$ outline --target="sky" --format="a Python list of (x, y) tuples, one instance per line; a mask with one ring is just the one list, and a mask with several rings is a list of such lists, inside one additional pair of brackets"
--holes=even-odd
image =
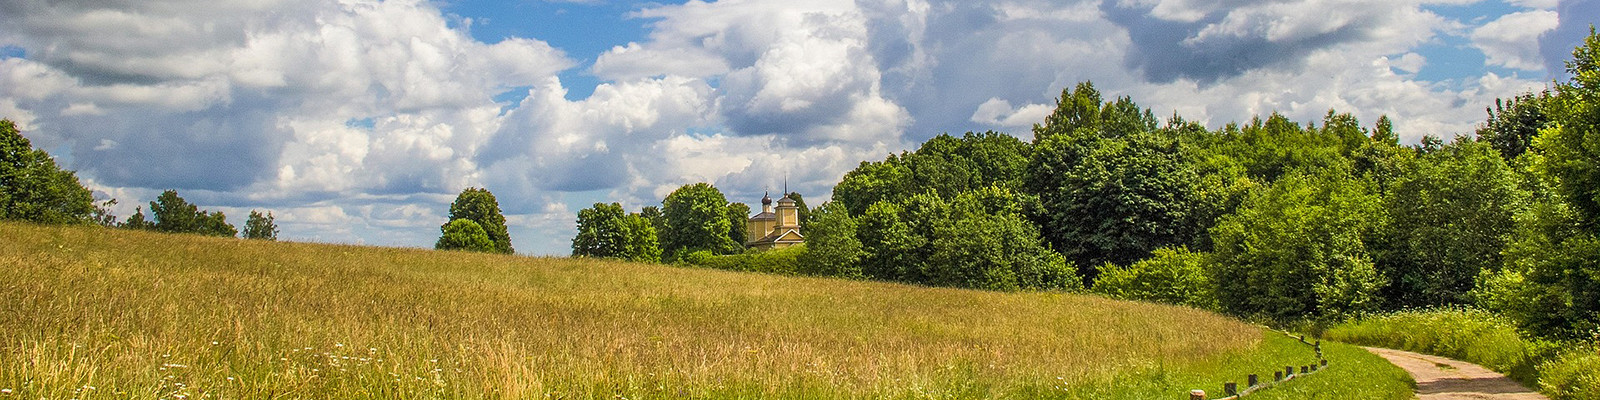
[(273, 211), (284, 240), (431, 248), (456, 193), (481, 186), (497, 195), (519, 254), (569, 254), (576, 212), (597, 202), (618, 202), (634, 212), (687, 183), (711, 182), (736, 202), (755, 203), (765, 191), (798, 190), (814, 205), (829, 198), (832, 186), (863, 160), (880, 160), (942, 133), (994, 130), (1029, 140), (1064, 88), (1089, 80), (1108, 97), (1128, 96), (1159, 116), (1176, 115), (1214, 127), (1276, 112), (1302, 122), (1319, 121), (1331, 108), (1370, 123), (1387, 114), (1404, 142), (1471, 133), (1495, 99), (1546, 88), (1564, 77), (1564, 61), (1600, 16), (1600, 0), (748, 0), (644, 2), (591, 0), (113, 0), (87, 1), (0, 0), (0, 117), (15, 121), (34, 145), (49, 152), (124, 217), (168, 188), (206, 209), (224, 211), (237, 226), (250, 210)]

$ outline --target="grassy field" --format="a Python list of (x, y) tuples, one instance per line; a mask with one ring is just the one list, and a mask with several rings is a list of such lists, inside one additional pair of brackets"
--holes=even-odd
[[(315, 244), (273, 243), (80, 227), (49, 227), (0, 222), (0, 397), (35, 398), (820, 398), (1182, 398), (1191, 387), (1218, 391), (1223, 380), (1309, 362), (1312, 353), (1301, 344), (1241, 322), (1192, 309), (1056, 293), (998, 293), (609, 262)], [(1329, 397), (1357, 392), (1359, 398), (1408, 398), (1404, 379), (1380, 378), (1373, 389), (1354, 391), (1332, 371), (1305, 379), (1304, 387), (1326, 386)], [(1260, 398), (1292, 398), (1296, 384), (1261, 392)]]

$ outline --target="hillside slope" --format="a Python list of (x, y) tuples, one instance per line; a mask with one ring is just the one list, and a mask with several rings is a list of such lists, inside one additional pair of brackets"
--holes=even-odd
[(1244, 323), (1192, 309), (1052, 293), (1002, 293), (928, 288), (882, 283), (787, 277), (579, 259), (539, 258), (353, 246), (248, 241), (82, 227), (52, 227), (0, 222), (0, 387), (25, 398), (447, 397), (451, 398), (774, 397), (972, 397), (1145, 398), (1213, 386), (1223, 378), (1310, 359), (1310, 351)]

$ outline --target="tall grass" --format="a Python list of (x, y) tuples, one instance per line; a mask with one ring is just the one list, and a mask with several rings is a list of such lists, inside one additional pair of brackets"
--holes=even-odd
[(755, 274), (578, 259), (560, 259), (332, 245), (261, 242), (79, 227), (52, 227), (0, 222), (0, 393), (25, 398), (621, 398), (1158, 398), (1310, 359), (1309, 349), (1255, 327), (1199, 310), (1056, 293), (1000, 293)]
[(1323, 335), (1330, 339), (1366, 345), (1399, 349), (1458, 359), (1478, 364), (1505, 374), (1558, 400), (1574, 399), (1600, 400), (1600, 355), (1593, 344), (1552, 342), (1520, 335), (1512, 321), (1490, 312), (1468, 308), (1446, 308), (1442, 309), (1405, 311), (1368, 317), (1339, 324), (1327, 330)]

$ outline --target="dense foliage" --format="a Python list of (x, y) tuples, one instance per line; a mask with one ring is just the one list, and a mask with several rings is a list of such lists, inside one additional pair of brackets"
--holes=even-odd
[(141, 209), (122, 224), (123, 228), (152, 230), (169, 233), (181, 233), (228, 237), (236, 236), (238, 231), (234, 226), (226, 222), (226, 217), (221, 211), (209, 212), (199, 209), (197, 205), (191, 204), (177, 194), (176, 190), (166, 190), (154, 201), (148, 202), (151, 215), (148, 220)]
[[(660, 234), (663, 253), (672, 259), (695, 251), (708, 251), (714, 254), (733, 254), (743, 251), (742, 241), (734, 240), (733, 224), (728, 215), (728, 202), (720, 190), (706, 183), (697, 183), (680, 187), (665, 198), (661, 209), (664, 229)], [(741, 239), (744, 235), (738, 232)]]
[(485, 229), (474, 220), (462, 218), (453, 220), (441, 227), (441, 235), (435, 245), (436, 250), (456, 250), (480, 252), (498, 252), (497, 248)]
[[(442, 232), (457, 220), (470, 220), (483, 230), (492, 244), (491, 252), (510, 254), (514, 252), (507, 229), (506, 220), (493, 194), (485, 188), (469, 188), (462, 191), (449, 208), (449, 221), (441, 228)], [(445, 243), (443, 235), (439, 243)]]
[(277, 236), (279, 232), (277, 225), (275, 223), (275, 218), (270, 211), (263, 215), (258, 211), (252, 210), (248, 216), (243, 234), (243, 237), (247, 239), (255, 239), (273, 241), (277, 240)]
[(34, 149), (30, 141), (21, 135), (13, 121), (0, 119), (0, 219), (20, 220), (50, 224), (88, 223), (96, 210), (90, 191), (80, 184), (74, 172), (60, 169), (52, 158), (43, 150)]
[(577, 227), (578, 232), (572, 242), (573, 256), (580, 257), (591, 257), (614, 258), (634, 261), (653, 262), (660, 260), (661, 250), (657, 240), (657, 232), (649, 219), (639, 214), (627, 214), (619, 203), (596, 203), (590, 208), (578, 212)]

